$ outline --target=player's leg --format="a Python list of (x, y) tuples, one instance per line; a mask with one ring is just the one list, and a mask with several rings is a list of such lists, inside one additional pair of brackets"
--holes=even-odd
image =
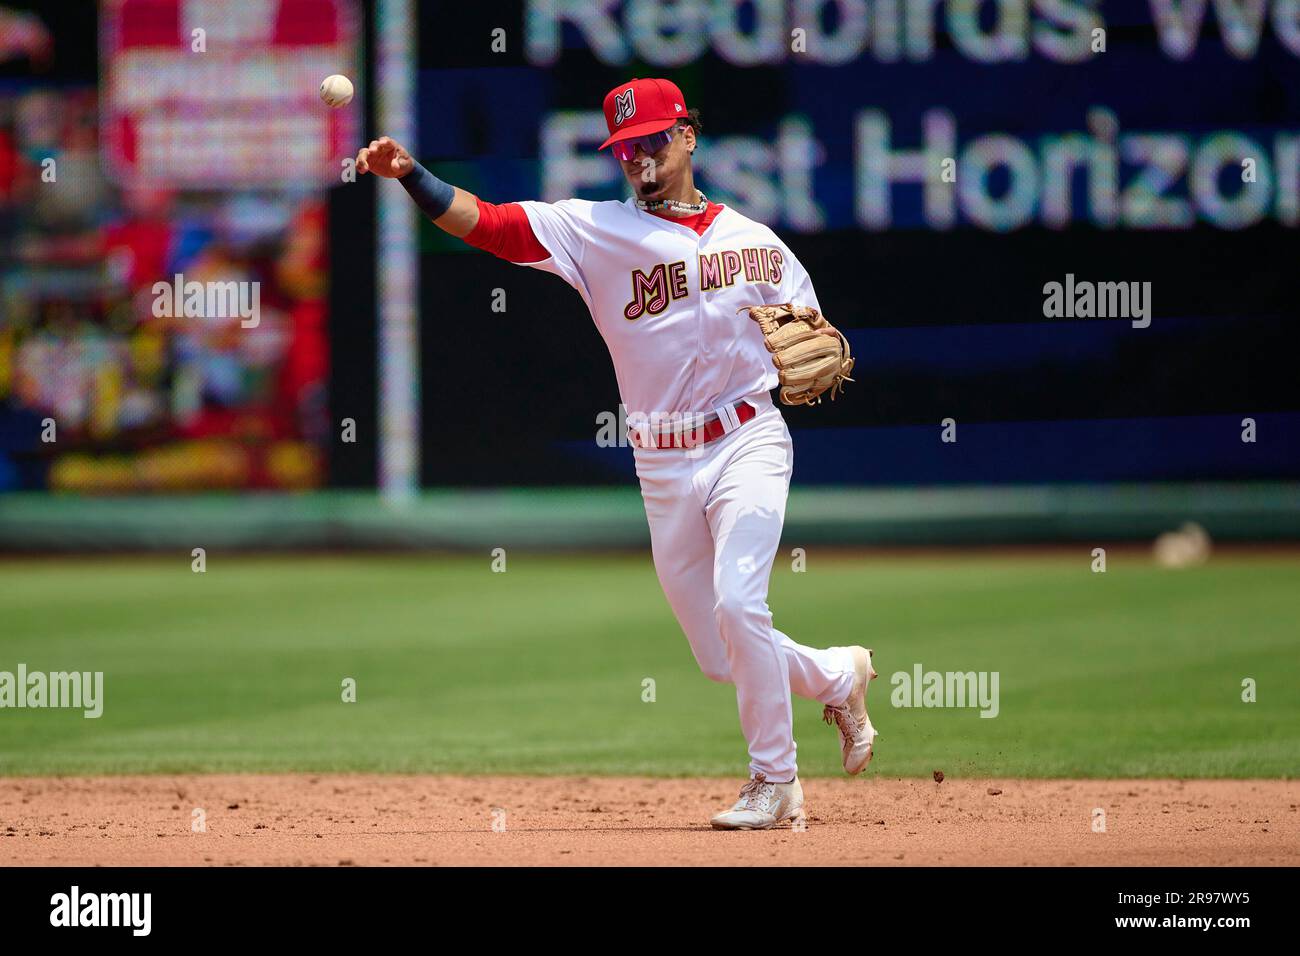
[(774, 628), (773, 632), (783, 652), (788, 669), (791, 692), (798, 696), (825, 704), (837, 705), (843, 703), (851, 693), (855, 671), (851, 649), (847, 647), (813, 648), (797, 643), (782, 631)]
[[(868, 649), (855, 647), (818, 650), (797, 644), (771, 626), (771, 612), (767, 606), (767, 588), (784, 518), (793, 451), (785, 421), (775, 414), (760, 416), (750, 424), (757, 425), (720, 471), (709, 513), (715, 541), (715, 587), (719, 597), (719, 616), (739, 701), (751, 695), (748, 676), (742, 676), (735, 657), (748, 635), (749, 644), (757, 644), (764, 631), (782, 648), (788, 663), (789, 686), (823, 702), (823, 716), (840, 734), (840, 752), (846, 774), (861, 774), (874, 753), (876, 732), (867, 715), (867, 686), (875, 675)], [(757, 698), (757, 736), (750, 736), (750, 727), (745, 727), (751, 755), (769, 752), (778, 731), (785, 732), (785, 712), (767, 703), (766, 688)], [(794, 732), (790, 731), (788, 763), (793, 766)], [(746, 726), (746, 707), (741, 704), (741, 725)], [(723, 613), (723, 606), (731, 606), (732, 614)]]
[(713, 583), (714, 543), (712, 533), (691, 481), (694, 468), (678, 450), (636, 450), (636, 463), (650, 531), (654, 565), (664, 593), (704, 675), (715, 682), (731, 682), (730, 667), (714, 614), (715, 597)]
[(842, 701), (849, 695), (854, 677), (853, 658), (846, 648), (819, 650), (800, 645), (772, 627), (772, 616), (767, 604), (768, 582), (782, 530), (792, 462), (792, 446), (780, 413), (771, 408), (733, 435), (711, 478), (707, 515), (714, 540), (714, 569), (715, 613), (737, 691), (742, 728), (750, 747), (751, 771), (775, 781), (791, 780), (796, 770), (790, 701), (791, 690), (825, 703)]
[(773, 630), (765, 585), (780, 532), (780, 516), (773, 508), (754, 503), (752, 492), (737, 494), (735, 489), (720, 494), (708, 513), (715, 535), (714, 585), (715, 613), (736, 689), (741, 726), (749, 747), (751, 774), (763, 773), (771, 781), (788, 782), (796, 776), (795, 744), (792, 731), (791, 684), (783, 650)]
[[(731, 671), (717, 621), (714, 576), (715, 543), (702, 503), (698, 504), (680, 453), (669, 451), (652, 463), (645, 462), (646, 451), (638, 456), (638, 470), (650, 531), (654, 563), (661, 586), (704, 675), (717, 682), (731, 682)], [(788, 669), (790, 689), (794, 694), (826, 704), (841, 704), (850, 692), (852, 664), (843, 648), (817, 649), (799, 644), (778, 629), (775, 633)]]

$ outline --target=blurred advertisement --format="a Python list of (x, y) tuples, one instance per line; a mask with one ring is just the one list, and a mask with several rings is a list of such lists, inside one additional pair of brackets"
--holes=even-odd
[[(43, 44), (39, 31), (12, 55), (29, 59), (31, 76), (0, 91), (0, 488), (100, 493), (318, 487), (326, 476), (326, 394), (329, 366), (326, 202), (317, 182), (267, 152), (265, 135), (251, 136), (230, 120), (238, 112), (251, 120), (296, 112), (305, 118), (296, 133), (278, 128), (276, 154), (319, 158), (317, 180), (323, 181), (327, 158), (352, 131), (336, 112), (317, 107), (315, 121), (292, 99), (271, 94), (294, 71), (318, 72), (317, 59), (355, 54), (355, 25), (350, 4), (316, 4), (313, 9), (340, 15), (283, 23), (283, 5), (192, 3), (102, 4), (100, 86), (51, 81), (41, 73), (39, 56), (85, 38), (54, 23)], [(221, 74), (168, 69), (167, 63), (183, 56), (209, 64)], [(43, 21), (13, 13), (32, 33)]]
[[(100, 35), (103, 156), (110, 177), (124, 184), (164, 182), (196, 189), (242, 188), (255, 184), (299, 187), (315, 178), (322, 186), (338, 182), (339, 158), (353, 152), (359, 128), (357, 111), (321, 109), (316, 90), (322, 78), (335, 73), (356, 74), (359, 16), (353, 0), (285, 0), (235, 3), (222, 0), (164, 0), (147, 4), (122, 0), (101, 3)], [(269, 161), (268, 144), (282, 161)]]

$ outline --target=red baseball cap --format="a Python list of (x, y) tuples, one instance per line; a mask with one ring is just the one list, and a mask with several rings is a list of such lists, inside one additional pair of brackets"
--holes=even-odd
[(688, 115), (685, 100), (679, 88), (667, 79), (633, 79), (612, 89), (604, 98), (603, 109), (610, 135), (598, 149), (603, 149), (616, 142), (667, 130)]

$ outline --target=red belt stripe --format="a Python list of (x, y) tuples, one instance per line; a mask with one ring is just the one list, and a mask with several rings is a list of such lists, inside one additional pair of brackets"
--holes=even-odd
[[(647, 436), (655, 443), (650, 445), (642, 441), (643, 433), (639, 434), (635, 429), (629, 428), (629, 437), (632, 443), (638, 447), (651, 447), (660, 449), (681, 448), (690, 448), (713, 441), (723, 436), (726, 432), (724, 425), (720, 418), (714, 417), (703, 425), (695, 428), (665, 433), (652, 433)], [(744, 400), (733, 405), (738, 422), (742, 425), (755, 417), (757, 408)]]

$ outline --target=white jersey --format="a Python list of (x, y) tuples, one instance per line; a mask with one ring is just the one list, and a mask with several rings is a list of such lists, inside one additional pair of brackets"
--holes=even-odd
[(521, 202), (538, 241), (552, 254), (549, 259), (527, 265), (557, 274), (580, 292), (612, 357), (621, 397), (629, 415), (704, 415), (776, 386), (779, 378), (757, 325), (738, 309), (751, 305), (790, 302), (820, 308), (807, 272), (772, 230), (724, 206), (701, 236), (684, 224), (638, 210), (633, 200), (596, 202), (572, 199), (553, 204), (531, 201)]

